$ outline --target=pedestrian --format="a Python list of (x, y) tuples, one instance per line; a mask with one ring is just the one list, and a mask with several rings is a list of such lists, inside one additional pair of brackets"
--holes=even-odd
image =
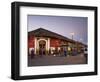
[(40, 57), (42, 57), (43, 53), (42, 47), (41, 49), (40, 47), (39, 52)]
[(67, 56), (67, 51), (65, 47), (64, 52), (64, 56)]
[(51, 55), (51, 49), (49, 49), (49, 53), (47, 54)]
[(42, 52), (42, 54), (45, 55), (46, 53), (45, 54), (45, 49), (43, 47)]
[(84, 56), (86, 60), (86, 64), (88, 60), (88, 55), (86, 47), (84, 51)]
[(74, 48), (74, 53), (75, 57), (77, 54), (77, 50), (78, 49)]
[(58, 51), (59, 56), (61, 56), (61, 50)]
[(32, 49), (31, 52), (31, 59), (34, 58), (35, 54), (34, 53), (34, 49)]

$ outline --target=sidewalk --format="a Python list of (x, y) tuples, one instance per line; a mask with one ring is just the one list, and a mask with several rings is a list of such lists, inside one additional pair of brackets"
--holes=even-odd
[(77, 64), (86, 64), (86, 60), (84, 56), (83, 55), (69, 56), (65, 56), (67, 57), (63, 56), (62, 57), (60, 56), (55, 56), (49, 55), (51, 56), (45, 55), (41, 57), (36, 57), (32, 59), (29, 57), (28, 60), (28, 66), (42, 66), (55, 65), (70, 65), (74, 64), (72, 65)]

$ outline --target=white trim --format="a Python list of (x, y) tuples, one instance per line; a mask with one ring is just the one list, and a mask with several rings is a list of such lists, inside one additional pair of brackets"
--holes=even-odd
[(48, 38), (48, 51), (50, 48), (50, 38)]
[[(46, 42), (46, 50), (49, 50), (50, 49), (50, 38), (46, 38), (46, 39), (42, 37), (39, 37), (41, 39), (37, 40), (38, 37), (33, 38), (35, 39), (35, 42), (34, 42), (35, 46), (34, 46), (34, 49), (35, 49), (35, 54), (36, 54), (36, 50), (39, 49), (39, 41), (44, 40)], [(47, 40), (46, 40), (47, 39)]]
[(47, 47), (48, 41), (43, 38), (39, 38), (41, 39), (37, 40), (37, 49), (39, 49), (39, 43), (42, 39), (43, 40), (46, 42), (46, 51), (48, 49), (48, 45)]
[(35, 53), (36, 55), (36, 50), (37, 38), (35, 36), (34, 40), (35, 39), (34, 45), (35, 49)]

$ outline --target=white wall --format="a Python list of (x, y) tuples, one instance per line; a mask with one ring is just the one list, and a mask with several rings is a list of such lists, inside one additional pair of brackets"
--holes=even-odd
[[(10, 79), (11, 61), (11, 35), (10, 37), (11, 33), (11, 2), (15, 1), (13, 0), (1, 0), (0, 3), (0, 30), (1, 28), (0, 33), (0, 82), (12, 82), (14, 81)], [(100, 0), (19, 0), (22, 1), (34, 2), (49, 3), (65, 4), (78, 5), (83, 5), (94, 6), (98, 6), (98, 10), (100, 10)], [(100, 75), (96, 76), (92, 76), (76, 77), (71, 77), (61, 78), (45, 79), (34, 80), (36, 82), (41, 82), (39, 81), (48, 82), (46, 81), (50, 82), (55, 81), (62, 82), (60, 81), (65, 82), (74, 82), (72, 81), (77, 82), (75, 81), (80, 82), (78, 81), (84, 82), (88, 81), (88, 82), (92, 81), (99, 82)], [(98, 23), (100, 20), (100, 16), (98, 16)], [(26, 82), (30, 81), (30, 82), (34, 81), (32, 80), (26, 80)], [(99, 41), (97, 42), (100, 42), (100, 37), (99, 36)], [(100, 57), (100, 56), (99, 54), (98, 58), (100, 58)], [(97, 13), (100, 14), (100, 11)], [(98, 29), (99, 31), (100, 32), (100, 28)], [(100, 43), (99, 44), (99, 49), (100, 47)], [(99, 63), (99, 67), (100, 69), (100, 65)], [(98, 62), (100, 62), (100, 59), (99, 60)], [(100, 23), (99, 25), (98, 28), (100, 25)], [(100, 35), (100, 33), (98, 34)], [(99, 53), (100, 54), (100, 51)], [(100, 74), (100, 71), (99, 72)]]

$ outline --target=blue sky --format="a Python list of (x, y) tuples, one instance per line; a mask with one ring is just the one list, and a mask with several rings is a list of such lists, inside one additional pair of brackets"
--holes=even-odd
[(28, 21), (28, 32), (39, 28), (43, 28), (48, 30), (59, 34), (69, 38), (71, 39), (72, 37), (71, 33), (74, 32), (74, 34), (73, 39), (77, 41), (81, 41), (83, 43), (87, 44), (87, 33), (88, 35), (87, 31), (88, 32), (87, 28), (88, 24), (87, 26), (88, 22), (88, 18), (86, 17), (76, 17), (62, 16), (52, 16), (38, 15), (28, 15), (27, 19)]

